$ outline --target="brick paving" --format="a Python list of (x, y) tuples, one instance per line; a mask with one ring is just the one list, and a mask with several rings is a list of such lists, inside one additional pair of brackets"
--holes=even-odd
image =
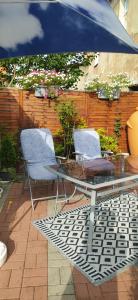
[[(20, 300), (92, 300), (138, 300), (138, 287), (137, 283), (138, 279), (138, 267), (128, 267), (125, 272), (120, 273), (111, 280), (97, 287), (92, 284), (78, 271), (74, 267), (70, 265), (69, 261), (65, 258), (32, 226), (31, 221), (44, 216), (53, 214), (54, 201), (52, 200), (39, 202), (34, 212), (32, 210), (28, 190), (25, 190), (22, 194), (22, 183), (14, 183), (10, 189), (3, 209), (0, 215), (0, 240), (6, 243), (8, 250), (8, 258), (6, 262), (0, 270), (0, 299), (5, 300)], [(78, 206), (87, 201), (82, 199), (82, 203), (76, 202), (65, 206), (64, 209), (69, 209)], [(39, 193), (43, 190), (37, 189)]]

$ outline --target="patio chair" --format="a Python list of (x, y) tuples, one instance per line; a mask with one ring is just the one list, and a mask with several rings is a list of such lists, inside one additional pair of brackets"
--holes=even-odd
[[(21, 131), (20, 139), (21, 141), (21, 147), (23, 155), (24, 163), (25, 161), (26, 172), (28, 176), (28, 180), (32, 207), (34, 210), (34, 201), (43, 200), (45, 199), (56, 198), (55, 210), (56, 210), (58, 197), (59, 197), (58, 192), (58, 180), (57, 176), (50, 172), (44, 167), (47, 165), (57, 165), (57, 158), (55, 155), (53, 140), (52, 134), (51, 133), (49, 129), (45, 128), (33, 128), (29, 129), (25, 129)], [(56, 190), (56, 195), (48, 197), (44, 197), (34, 198), (33, 195), (32, 185), (32, 181), (48, 181), (48, 183), (55, 181), (57, 185)], [(65, 189), (64, 182), (63, 183), (65, 200), (61, 200), (66, 202), (66, 193)]]
[[(76, 161), (80, 164), (87, 168), (87, 167), (92, 169), (97, 172), (100, 171), (110, 171), (114, 170), (114, 164), (103, 157), (113, 154), (112, 151), (101, 151), (100, 140), (99, 135), (94, 129), (86, 128), (84, 129), (74, 129), (73, 132), (73, 138), (75, 151)], [(91, 162), (88, 161), (92, 160), (91, 161)]]

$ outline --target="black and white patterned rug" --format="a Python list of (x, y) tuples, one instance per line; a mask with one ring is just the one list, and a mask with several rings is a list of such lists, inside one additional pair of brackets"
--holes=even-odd
[(116, 197), (96, 205), (95, 212), (95, 222), (92, 246), (92, 253), (87, 255), (87, 244), (89, 224), (90, 205), (80, 207), (70, 211), (58, 214), (56, 217), (45, 218), (34, 221), (33, 225), (59, 249), (61, 253), (69, 259), (90, 281), (97, 285), (109, 279), (126, 266), (137, 263), (138, 259), (138, 201), (135, 193), (132, 193), (123, 195), (123, 198)]

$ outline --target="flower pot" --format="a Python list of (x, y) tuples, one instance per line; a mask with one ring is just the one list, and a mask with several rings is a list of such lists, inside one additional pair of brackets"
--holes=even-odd
[(41, 98), (45, 98), (47, 94), (47, 90), (45, 86), (38, 86), (40, 87), (36, 87), (35, 90), (35, 97)]
[(98, 92), (98, 98), (101, 99), (107, 99), (107, 97), (104, 90), (103, 89), (99, 89)]
[[(101, 99), (109, 99), (109, 98), (104, 90), (105, 89), (99, 89), (98, 94), (98, 98)], [(116, 88), (112, 91), (112, 99), (119, 99), (120, 97), (120, 90)]]
[(115, 89), (113, 93), (113, 99), (119, 99), (120, 97), (120, 89)]
[(56, 86), (52, 85), (48, 87), (47, 92), (47, 97), (50, 99), (54, 99), (58, 97), (59, 95), (59, 90), (58, 86)]

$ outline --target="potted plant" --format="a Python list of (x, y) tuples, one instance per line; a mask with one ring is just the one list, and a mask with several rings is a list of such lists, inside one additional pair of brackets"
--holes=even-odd
[(25, 76), (20, 77), (18, 80), (18, 84), (20, 87), (25, 89), (28, 90), (34, 89), (35, 91), (35, 96), (37, 97), (54, 99), (58, 97), (59, 95), (59, 88), (61, 88), (62, 89), (66, 80), (65, 74), (61, 72), (57, 72), (54, 70), (50, 71), (46, 70), (42, 70), (40, 71), (33, 71), (28, 74)]
[(106, 99), (110, 100), (119, 99), (121, 90), (128, 87), (130, 85), (131, 81), (126, 73), (118, 73), (120, 74), (115, 74), (105, 75), (104, 78), (105, 78), (104, 80), (98, 76), (93, 79), (92, 81), (87, 84), (85, 90), (89, 92), (95, 92), (97, 93), (99, 98), (102, 99)]

